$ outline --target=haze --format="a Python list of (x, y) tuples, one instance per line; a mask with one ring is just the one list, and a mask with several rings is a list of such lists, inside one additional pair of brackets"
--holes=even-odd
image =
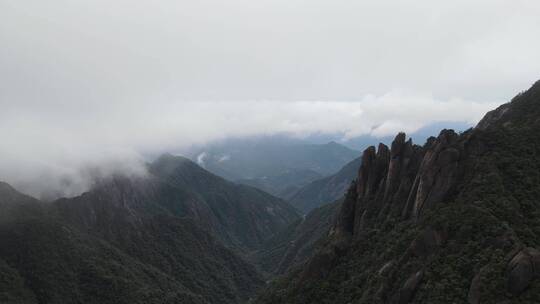
[(504, 102), (540, 78), (540, 1), (345, 1), (296, 0), (246, 1), (40, 1), (0, 0), (0, 178), (37, 195), (52, 193), (71, 196), (85, 190), (94, 175), (105, 176), (118, 171), (142, 175), (143, 154), (165, 151), (180, 151), (189, 146), (232, 137), (284, 133), (299, 137), (315, 133), (341, 134), (341, 138), (369, 135), (383, 137), (401, 131), (412, 132), (432, 123), (444, 121), (475, 123), (489, 110)]

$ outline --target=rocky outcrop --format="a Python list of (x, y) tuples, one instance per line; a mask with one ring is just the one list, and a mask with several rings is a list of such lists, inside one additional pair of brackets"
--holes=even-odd
[[(417, 185), (417, 190), (412, 192), (409, 197), (408, 206), (412, 205), (412, 216), (419, 217), (423, 209), (429, 207), (438, 202), (444, 201), (446, 196), (457, 181), (459, 173), (459, 161), (464, 149), (459, 144), (459, 136), (452, 130), (443, 130), (438, 137), (427, 150), (424, 157), (415, 181), (415, 185)], [(406, 209), (403, 214), (408, 214)]]
[(502, 105), (498, 108), (494, 110), (488, 112), (478, 124), (477, 123), (476, 129), (483, 130), (483, 131), (494, 125), (508, 112), (510, 108), (510, 104), (506, 104)]
[[(361, 237), (365, 231), (385, 223), (411, 219), (417, 221), (425, 210), (445, 201), (456, 183), (461, 172), (460, 160), (464, 155), (463, 145), (458, 134), (451, 130), (443, 130), (437, 138), (432, 138), (422, 147), (413, 144), (411, 139), (407, 140), (405, 133), (399, 133), (395, 138), (390, 148), (381, 143), (376, 150), (373, 146), (364, 151), (357, 178), (349, 187), (334, 227), (330, 232), (338, 237), (332, 242), (328, 243), (324, 252), (314, 257), (304, 272), (303, 279), (326, 275), (326, 269), (334, 263), (333, 259), (339, 257), (344, 245)], [(429, 258), (446, 240), (446, 232), (426, 228), (414, 239), (400, 260), (405, 261), (412, 257)], [(413, 295), (409, 288), (403, 291), (404, 297)]]
[[(333, 231), (342, 237), (342, 242), (347, 243), (351, 236), (353, 241), (363, 237), (372, 228), (376, 231), (387, 223), (406, 220), (418, 221), (425, 211), (450, 199), (463, 170), (462, 159), (466, 156), (463, 139), (452, 130), (443, 130), (437, 138), (430, 138), (423, 147), (415, 145), (402, 133), (397, 135), (390, 148), (381, 143), (378, 148), (370, 147), (364, 151), (357, 179), (352, 183), (347, 193)], [(397, 263), (402, 264), (413, 258), (419, 258), (425, 261), (445, 243), (447, 236), (445, 231), (428, 227), (421, 231), (411, 243)], [(394, 298), (396, 303), (409, 303), (424, 274), (420, 271), (412, 275), (406, 282)], [(327, 267), (333, 263), (327, 254), (314, 259), (319, 267), (323, 259)], [(388, 287), (382, 286), (380, 294), (384, 296)], [(307, 269), (311, 269), (315, 265), (308, 265)], [(335, 245), (328, 245), (328, 249)], [(312, 274), (314, 271), (305, 271)]]
[(533, 248), (524, 248), (515, 255), (510, 261), (507, 266), (507, 290), (514, 295), (519, 295), (527, 288), (533, 279), (540, 276), (540, 251)]
[(417, 289), (422, 280), (424, 274), (423, 271), (418, 271), (410, 276), (402, 287), (399, 291), (396, 297), (395, 303), (400, 304), (405, 304), (409, 303)]
[(469, 304), (479, 304), (481, 299), (481, 281), (484, 270), (485, 271), (486, 267), (484, 266), (474, 277), (471, 282), (467, 297), (468, 301)]
[(362, 157), (362, 164), (359, 170), (357, 179), (351, 186), (346, 196), (337, 224), (337, 231), (348, 232), (352, 234), (359, 234), (365, 227), (375, 223), (381, 223), (388, 219), (399, 217), (403, 219), (418, 219), (425, 209), (430, 208), (437, 203), (446, 201), (456, 184), (462, 171), (460, 161), (465, 155), (463, 142), (453, 130), (443, 130), (437, 138), (431, 138), (424, 147), (414, 145), (411, 139), (407, 140), (404, 133), (398, 134), (392, 144), (390, 150), (385, 144), (380, 144), (378, 148), (370, 147), (365, 150)]

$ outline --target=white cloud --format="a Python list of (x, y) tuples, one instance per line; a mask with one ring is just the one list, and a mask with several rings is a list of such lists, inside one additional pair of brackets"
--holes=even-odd
[(205, 167), (205, 160), (207, 156), (207, 153), (205, 152), (203, 152), (198, 155), (197, 154), (196, 160), (197, 164), (203, 167)]

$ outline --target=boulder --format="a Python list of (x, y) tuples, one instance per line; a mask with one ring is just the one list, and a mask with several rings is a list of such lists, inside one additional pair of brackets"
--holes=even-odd
[(399, 290), (396, 301), (397, 304), (405, 304), (409, 303), (412, 299), (419, 285), (420, 284), (424, 274), (423, 271), (418, 271), (410, 276), (404, 284), (402, 288)]
[(394, 266), (395, 262), (392, 260), (383, 265), (378, 271), (378, 275), (382, 276), (386, 275), (393, 266)]
[(480, 302), (481, 290), (481, 279), (483, 272), (486, 268), (485, 266), (480, 269), (480, 270), (474, 277), (471, 282), (471, 284), (469, 288), (468, 297), (468, 303), (471, 304), (479, 304)]
[(510, 293), (516, 296), (520, 294), (528, 287), (532, 280), (540, 275), (540, 251), (529, 247), (530, 248), (525, 248), (518, 252), (510, 261), (507, 266), (507, 288)]

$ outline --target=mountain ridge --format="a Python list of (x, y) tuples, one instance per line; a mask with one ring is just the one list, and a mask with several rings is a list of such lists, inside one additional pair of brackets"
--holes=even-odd
[(429, 138), (423, 146), (414, 145), (403, 133), (398, 134), (390, 147), (383, 144), (365, 149), (357, 178), (347, 192), (338, 217), (324, 243), (303, 267), (276, 281), (259, 297), (257, 303), (456, 303), (537, 303), (540, 293), (540, 262), (540, 238), (539, 209), (540, 181), (538, 151), (540, 144), (540, 82), (536, 82), (529, 90), (519, 94), (509, 103), (487, 114), (477, 127), (460, 134), (444, 129), (437, 138)]
[[(294, 209), (282, 201), (254, 188), (235, 184), (213, 175), (186, 159), (164, 156), (168, 162), (165, 167), (159, 167), (157, 161), (146, 176), (113, 176), (99, 181), (88, 191), (79, 196), (45, 203), (22, 194), (6, 184), (0, 184), (0, 207), (6, 218), (0, 216), (0, 303), (17, 303), (24, 298), (27, 303), (213, 303), (244, 303), (265, 281), (254, 266), (245, 260), (245, 255), (263, 241), (298, 218)], [(237, 213), (238, 221), (230, 222), (232, 213)]]

